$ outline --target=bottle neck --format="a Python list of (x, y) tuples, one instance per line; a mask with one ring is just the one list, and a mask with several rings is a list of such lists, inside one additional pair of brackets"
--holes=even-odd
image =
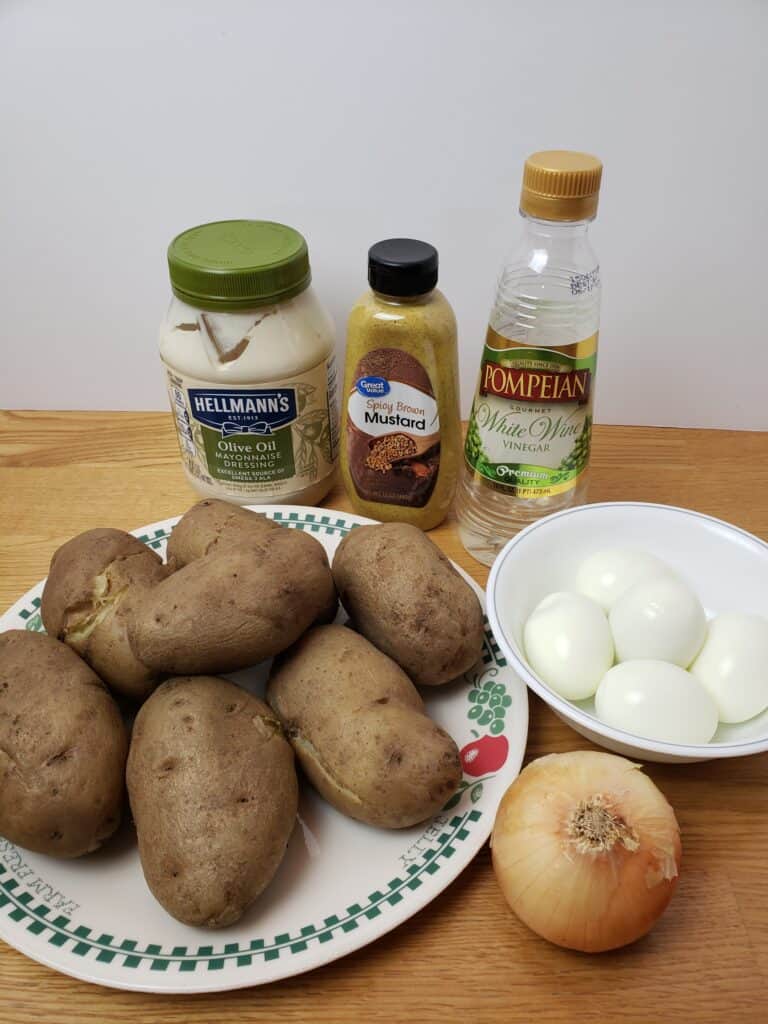
[(521, 211), (521, 213), (527, 234), (533, 237), (558, 241), (565, 241), (585, 237), (592, 219), (568, 222), (547, 220), (533, 217)]
[(391, 296), (372, 289), (373, 294), (378, 301), (388, 305), (399, 306), (407, 305), (407, 306), (427, 304), (434, 295), (434, 289), (420, 295), (410, 296)]

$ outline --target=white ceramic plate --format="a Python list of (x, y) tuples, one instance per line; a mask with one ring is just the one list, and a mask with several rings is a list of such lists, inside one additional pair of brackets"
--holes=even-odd
[[(406, 920), (445, 889), (469, 863), (489, 835), (500, 798), (519, 771), (525, 748), (528, 716), (526, 687), (506, 664), (488, 628), (482, 660), (454, 684), (422, 691), (431, 716), (453, 736), (461, 749), (465, 772), (459, 795), (432, 821), (404, 831), (377, 830), (342, 816), (303, 784), (298, 823), (275, 880), (238, 924), (216, 932), (188, 927), (172, 919), (155, 901), (144, 883), (132, 828), (128, 823), (100, 852), (74, 861), (60, 861), (25, 851), (0, 838), (0, 937), (33, 959), (79, 979), (124, 989), (175, 993), (223, 990), (260, 984), (311, 970), (364, 946)], [(258, 509), (287, 526), (312, 532), (331, 555), (349, 529), (371, 521), (331, 510), (283, 506)], [(39, 612), (42, 581), (0, 618), (0, 631), (15, 628), (42, 630)], [(145, 542), (163, 554), (174, 518), (133, 531)], [(259, 696), (263, 693), (267, 665), (231, 676)], [(480, 589), (462, 572), (483, 602)]]
[(608, 547), (630, 547), (651, 552), (672, 567), (697, 593), (709, 616), (725, 611), (738, 611), (768, 616), (768, 544), (731, 524), (687, 509), (653, 504), (629, 502), (586, 505), (545, 517), (519, 533), (501, 551), (492, 568), (487, 587), (488, 618), (505, 657), (525, 681), (566, 723), (594, 742), (626, 756), (661, 762), (687, 762), (752, 754), (768, 750), (768, 711), (742, 724), (720, 725), (711, 743), (698, 746), (648, 740), (606, 725), (594, 715), (594, 699), (573, 703), (555, 693), (530, 668), (523, 653), (522, 636), (524, 622), (541, 599), (553, 591), (573, 589), (577, 566), (590, 553)]

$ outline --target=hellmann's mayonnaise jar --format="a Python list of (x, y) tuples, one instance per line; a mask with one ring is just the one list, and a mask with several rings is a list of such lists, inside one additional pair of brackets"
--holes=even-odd
[(333, 483), (338, 447), (337, 388), (333, 323), (313, 292), (307, 246), (302, 234), (287, 226), (269, 221), (234, 220), (200, 225), (178, 235), (169, 245), (168, 260), (173, 298), (161, 328), (159, 344), (185, 472), (192, 486), (203, 495), (242, 504), (290, 503), (314, 505), (324, 497)]

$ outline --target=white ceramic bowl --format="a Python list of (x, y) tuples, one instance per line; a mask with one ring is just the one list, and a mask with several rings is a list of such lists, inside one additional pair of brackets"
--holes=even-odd
[(580, 506), (539, 520), (516, 535), (500, 552), (493, 565), (487, 585), (487, 615), (502, 652), (519, 675), (564, 720), (578, 732), (603, 747), (629, 757), (662, 762), (687, 762), (748, 755), (768, 750), (768, 710), (747, 722), (720, 726), (709, 745), (689, 745), (650, 740), (610, 727), (595, 716), (593, 699), (573, 703), (553, 692), (531, 669), (524, 655), (522, 636), (525, 620), (541, 599), (555, 590), (573, 590), (577, 565), (591, 552), (610, 547), (630, 547), (651, 552), (672, 567), (698, 594), (709, 616), (728, 610), (768, 615), (768, 544), (733, 525), (687, 509), (645, 503), (619, 502)]

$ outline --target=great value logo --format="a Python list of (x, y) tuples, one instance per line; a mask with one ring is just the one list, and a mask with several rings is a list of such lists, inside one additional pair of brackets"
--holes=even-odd
[(378, 376), (369, 375), (358, 379), (355, 386), (358, 392), (365, 397), (380, 397), (385, 396), (390, 393), (391, 387), (389, 381), (385, 378)]
[(283, 388), (266, 390), (192, 389), (188, 391), (191, 412), (194, 419), (208, 427), (220, 431), (223, 437), (237, 434), (270, 435), (280, 428), (292, 423), (297, 417), (296, 395), (294, 389)]

